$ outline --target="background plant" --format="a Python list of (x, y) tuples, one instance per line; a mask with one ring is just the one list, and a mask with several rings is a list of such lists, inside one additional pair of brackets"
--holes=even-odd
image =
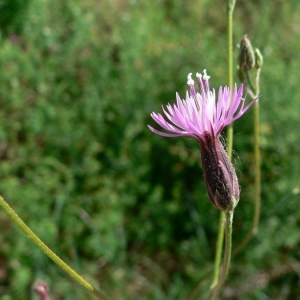
[[(183, 139), (164, 139), (154, 136), (145, 126), (151, 122), (150, 115), (160, 104), (174, 101), (176, 91), (183, 95), (187, 87), (185, 81), (187, 74), (209, 68), (215, 86), (226, 83), (226, 33), (225, 4), (214, 1), (103, 1), (43, 1), (39, 0), (17, 1), (0, 1), (1, 25), (0, 63), (1, 67), (0, 104), (0, 192), (24, 220), (47, 244), (80, 273), (95, 284), (100, 284), (115, 299), (185, 299), (194, 291), (198, 296), (207, 290), (211, 277), (206, 275), (213, 260), (218, 223), (218, 212), (212, 208), (207, 197), (199, 165), (199, 147), (194, 141)], [(293, 299), (300, 293), (298, 284), (299, 236), (299, 153), (299, 96), (298, 72), (300, 63), (297, 57), (300, 4), (296, 1), (276, 1), (273, 5), (266, 1), (241, 1), (235, 5), (234, 43), (238, 44), (242, 35), (247, 33), (255, 47), (259, 47), (264, 56), (264, 67), (261, 79), (262, 206), (261, 223), (258, 234), (241, 254), (233, 259), (227, 287), (221, 296), (225, 299), (261, 299), (266, 295), (273, 299)], [(89, 299), (90, 295), (78, 286), (75, 296), (73, 283), (11, 224), (4, 212), (0, 211), (1, 232), (0, 239), (0, 299), (27, 299), (31, 292), (30, 287), (38, 277), (49, 284), (54, 299)], [(234, 160), (242, 188), (241, 201), (235, 212), (233, 247), (241, 242), (252, 223), (253, 193), (252, 117), (250, 112), (235, 124), (234, 131)], [(258, 280), (262, 275), (267, 279), (265, 284)], [(199, 289), (194, 288), (204, 278)]]

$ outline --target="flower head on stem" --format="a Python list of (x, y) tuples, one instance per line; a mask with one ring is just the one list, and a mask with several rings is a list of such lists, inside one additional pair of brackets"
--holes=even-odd
[(182, 100), (178, 94), (176, 94), (177, 103), (172, 105), (168, 104), (166, 108), (162, 107), (165, 117), (161, 114), (152, 112), (151, 116), (154, 121), (168, 132), (160, 131), (148, 125), (151, 131), (159, 135), (167, 137), (185, 137), (196, 138), (199, 142), (201, 146), (201, 157), (206, 185), (211, 202), (220, 210), (226, 211), (235, 207), (239, 199), (239, 189), (238, 182), (235, 170), (227, 155), (223, 145), (220, 140), (220, 133), (224, 128), (242, 116), (257, 99), (245, 106), (245, 100), (243, 97), (243, 84), (238, 88), (236, 84), (233, 89), (226, 87), (220, 87), (216, 96), (215, 89), (210, 90), (209, 77), (204, 69), (203, 75), (198, 73), (196, 75), (200, 92), (196, 91), (191, 72), (186, 79), (190, 89), (186, 93), (186, 99)]

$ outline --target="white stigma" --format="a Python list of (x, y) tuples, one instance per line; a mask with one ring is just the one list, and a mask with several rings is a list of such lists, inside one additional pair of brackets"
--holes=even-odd
[(203, 80), (209, 80), (210, 78), (211, 77), (207, 75), (206, 69), (204, 69), (203, 72)]
[(202, 74), (197, 72), (196, 75), (196, 77), (201, 79), (202, 78)]
[(189, 73), (187, 77), (187, 84), (191, 86), (192, 85), (194, 85), (194, 80), (190, 77), (192, 77), (192, 73)]

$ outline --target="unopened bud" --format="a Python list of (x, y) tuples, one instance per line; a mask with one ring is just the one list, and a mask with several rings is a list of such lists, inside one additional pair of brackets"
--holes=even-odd
[(227, 155), (223, 145), (218, 137), (214, 137), (208, 132), (204, 134), (204, 138), (201, 142), (201, 157), (206, 186), (210, 200), (217, 208), (225, 212), (234, 209), (239, 200), (239, 188), (238, 181), (235, 170)]
[(237, 71), (237, 76), (240, 82), (243, 83), (245, 80), (245, 75), (244, 74), (238, 66)]
[(252, 49), (251, 43), (247, 36), (248, 35), (244, 35), (240, 43), (240, 45), (238, 61), (239, 68), (240, 68), (242, 72), (247, 72), (251, 70), (255, 65), (255, 60), (253, 48)]
[(41, 300), (50, 300), (49, 293), (48, 295), (49, 289), (48, 284), (41, 280), (39, 280), (34, 284), (33, 289), (33, 290), (39, 298)]
[(259, 49), (257, 47), (255, 50), (255, 68), (258, 69), (262, 67), (263, 63), (263, 57)]

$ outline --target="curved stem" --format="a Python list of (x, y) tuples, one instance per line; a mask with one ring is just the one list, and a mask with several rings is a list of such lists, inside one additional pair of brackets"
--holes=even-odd
[[(233, 86), (233, 48), (232, 29), (233, 21), (232, 23), (235, 0), (227, 0), (227, 29), (228, 51), (228, 86), (231, 87)], [(222, 211), (220, 214), (220, 219), (218, 235), (216, 251), (214, 265), (214, 274), (212, 283), (210, 288), (214, 288), (217, 284), (219, 276), (222, 253), (223, 242), (224, 238), (224, 225), (223, 227), (224, 214)], [(232, 159), (233, 139), (233, 128), (232, 124), (227, 127), (227, 153), (230, 161)]]
[(229, 210), (229, 211), (225, 213), (225, 243), (224, 262), (222, 272), (220, 276), (219, 280), (216, 286), (210, 290), (207, 300), (212, 300), (217, 294), (220, 290), (224, 283), (226, 279), (230, 265), (231, 258), (232, 240), (232, 232), (233, 214), (234, 210)]
[[(255, 184), (254, 207), (254, 211), (252, 224), (251, 228), (248, 233), (244, 239), (236, 248), (233, 254), (234, 257), (241, 252), (246, 246), (252, 238), (257, 233), (258, 229), (260, 215), (261, 199), (261, 181), (260, 158), (260, 148), (259, 131), (260, 133), (259, 126), (259, 103), (257, 100), (254, 104), (254, 129), (253, 133), (254, 137), (254, 155), (255, 179), (254, 186)], [(255, 78), (255, 94), (253, 95), (249, 93), (252, 99), (258, 98), (259, 92), (259, 81), (260, 69), (258, 69)]]
[(0, 195), (0, 205), (5, 211), (8, 215), (20, 228), (33, 243), (34, 243), (50, 258), (63, 270), (73, 279), (76, 281), (89, 291), (100, 299), (109, 299), (102, 292), (96, 289), (89, 283), (85, 280), (62, 260), (47, 246), (42, 242), (22, 220), (16, 213)]
[(247, 90), (252, 99), (254, 99), (256, 94), (257, 94), (256, 91), (256, 87), (253, 86), (251, 80), (249, 72), (245, 72), (244, 74), (245, 76), (246, 82), (248, 86), (247, 85)]

